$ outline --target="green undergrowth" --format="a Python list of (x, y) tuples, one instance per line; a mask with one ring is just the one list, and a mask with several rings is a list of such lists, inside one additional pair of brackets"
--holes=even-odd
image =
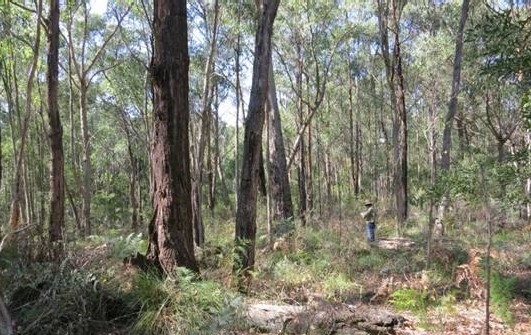
[(85, 248), (90, 245), (98, 246), (105, 245), (107, 248), (108, 255), (115, 258), (122, 259), (128, 256), (136, 254), (137, 252), (144, 253), (147, 249), (147, 239), (140, 233), (131, 233), (126, 236), (120, 235), (119, 232), (111, 231), (107, 236), (95, 235), (88, 236), (86, 242), (82, 247)]
[(127, 300), (138, 312), (138, 317), (135, 321), (132, 328), (138, 334), (208, 334), (220, 329), (236, 329), (245, 325), (240, 316), (241, 298), (215, 282), (206, 280), (198, 280), (192, 272), (180, 267), (173, 276), (164, 278), (148, 273), (140, 273), (134, 277), (131, 290), (126, 294)]
[(67, 260), (59, 265), (48, 263), (36, 263), (29, 266), (15, 265), (5, 275), (12, 284), (8, 288), (8, 307), (17, 326), (17, 334), (96, 334), (116, 329), (122, 329), (135, 318), (135, 312), (127, 303), (121, 294), (113, 287), (102, 283), (96, 274), (86, 271), (82, 271), (72, 268)]

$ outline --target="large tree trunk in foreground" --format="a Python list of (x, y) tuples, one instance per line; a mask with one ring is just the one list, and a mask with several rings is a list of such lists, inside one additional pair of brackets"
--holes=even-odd
[[(256, 222), (256, 206), (260, 164), (262, 133), (265, 115), (265, 105), (267, 96), (269, 71), (271, 62), (271, 40), (273, 24), (280, 0), (263, 0), (259, 24), (256, 33), (252, 83), (248, 113), (245, 125), (242, 168), (236, 220), (235, 235), (236, 252), (234, 262), (234, 273), (239, 276), (249, 277), (250, 273), (254, 268), (255, 256)], [(240, 284), (240, 289), (244, 288)]]
[(50, 7), (48, 33), (49, 44), (48, 63), (48, 73), (47, 77), (48, 85), (48, 97), (49, 133), (51, 149), (51, 159), (50, 188), (51, 198), (49, 222), (49, 240), (51, 244), (50, 252), (53, 259), (59, 259), (62, 249), (63, 240), (64, 220), (65, 193), (64, 186), (64, 156), (62, 139), (63, 133), (59, 112), (58, 99), (58, 63), (59, 31), (59, 0), (50, 0)]
[(162, 268), (166, 274), (170, 274), (177, 266), (184, 266), (196, 272), (200, 271), (194, 255), (193, 242), (191, 196), (190, 163), (188, 125), (189, 125), (188, 76), (189, 63), (187, 33), (187, 16), (186, 1), (154, 0), (153, 34), (154, 48), (151, 66), (154, 100), (153, 123), (154, 131), (151, 152), (151, 161), (153, 172), (153, 184), (152, 195), (154, 211), (152, 220), (149, 226), (149, 244), (147, 258)]

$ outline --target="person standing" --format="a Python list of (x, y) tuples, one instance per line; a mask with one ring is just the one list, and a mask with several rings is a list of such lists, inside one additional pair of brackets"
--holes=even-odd
[(376, 219), (376, 212), (373, 206), (372, 202), (367, 200), (364, 204), (366, 208), (366, 210), (361, 213), (361, 215), (365, 221), (366, 222), (367, 236), (369, 242), (373, 242), (375, 241)]

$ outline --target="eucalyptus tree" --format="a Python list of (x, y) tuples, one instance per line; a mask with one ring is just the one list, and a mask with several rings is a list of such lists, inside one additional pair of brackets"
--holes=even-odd
[[(245, 132), (243, 150), (243, 160), (236, 218), (235, 239), (236, 244), (233, 270), (239, 279), (249, 279), (255, 262), (256, 220), (257, 192), (258, 190), (262, 135), (262, 131), (265, 117), (265, 109), (269, 82), (268, 75), (270, 70), (272, 43), (273, 25), (279, 5), (280, 0), (262, 0), (259, 7), (259, 22), (256, 29), (254, 55), (252, 84), (247, 118), (245, 124)], [(239, 282), (240, 289), (244, 289), (243, 282)]]
[[(531, 18), (528, 6), (524, 4), (513, 4), (510, 8), (502, 9), (487, 7), (480, 18), (475, 20), (468, 39), (477, 45), (475, 56), (479, 59), (481, 79), (494, 83), (494, 87), (485, 92), (484, 101), (486, 112), (485, 118), (487, 127), (497, 139), (498, 164), (502, 163), (505, 154), (503, 144), (507, 141), (511, 142), (511, 151), (510, 162), (514, 163), (515, 169), (511, 179), (517, 182), (522, 193), (517, 201), (522, 204), (528, 220), (531, 218), (531, 203), (529, 199), (531, 192), (531, 181), (529, 168), (531, 160), (531, 125), (530, 118), (531, 74), (530, 70), (531, 58), (530, 48), (531, 44)], [(503, 192), (504, 200), (512, 199), (511, 192)], [(498, 85), (505, 86), (501, 90)]]
[(203, 172), (205, 151), (206, 147), (210, 153), (212, 122), (213, 119), (212, 114), (213, 96), (215, 84), (215, 77), (214, 72), (216, 63), (217, 45), (219, 25), (220, 8), (218, 0), (215, 0), (212, 6), (201, 1), (196, 2), (197, 11), (204, 24), (206, 45), (204, 58), (205, 60), (204, 75), (201, 93), (200, 113), (201, 124), (197, 144), (193, 147), (192, 154), (192, 203), (195, 241), (197, 245), (203, 246), (205, 237), (201, 209), (202, 198), (201, 193), (201, 187), (203, 180)]
[(457, 110), (457, 100), (460, 87), (461, 73), (461, 65), (464, 29), (468, 16), (470, 1), (468, 0), (463, 0), (461, 9), (461, 13), (458, 30), (456, 35), (455, 44), (455, 48), (454, 65), (452, 81), (452, 89), (448, 107), (448, 111), (445, 118), (445, 125), (443, 133), (441, 156), (441, 169), (444, 171), (448, 171), (450, 167), (450, 153), (452, 145), (451, 134), (452, 127)]
[(293, 206), (291, 196), (291, 187), (289, 181), (289, 175), (287, 165), (279, 104), (278, 103), (276, 87), (273, 68), (273, 62), (271, 61), (269, 76), (269, 83), (267, 103), (266, 107), (267, 113), (267, 135), (269, 151), (268, 156), (269, 191), (270, 201), (270, 208), (273, 220), (283, 222), (295, 219), (294, 218)]
[[(23, 166), (25, 152), (27, 140), (28, 130), (30, 126), (30, 122), (34, 111), (33, 100), (33, 95), (34, 81), (37, 70), (39, 58), (39, 51), (41, 40), (41, 24), (40, 24), (42, 16), (42, 0), (39, 0), (36, 4), (36, 9), (35, 9), (37, 24), (34, 42), (31, 47), (32, 51), (32, 60), (29, 65), (25, 94), (25, 105), (24, 118), (21, 125), (20, 144), (16, 158), (13, 199), (11, 205), (11, 213), (10, 224), (12, 228), (16, 228), (19, 224), (20, 220), (21, 212), (20, 202), (22, 201), (23, 192), (22, 185), (22, 181), (24, 173)], [(30, 220), (29, 214), (27, 220)]]
[(348, 32), (341, 29), (342, 22), (337, 20), (341, 9), (329, 2), (323, 1), (312, 3), (289, 3), (281, 11), (279, 16), (280, 30), (283, 36), (282, 43), (278, 43), (279, 50), (277, 54), (284, 73), (287, 77), (291, 88), (291, 92), (295, 97), (295, 108), (297, 112), (298, 127), (290, 155), (287, 159), (287, 170), (289, 170), (298, 154), (299, 214), (304, 225), (306, 218), (306, 211), (313, 208), (313, 193), (312, 122), (314, 116), (320, 108), (324, 100), (334, 58), (340, 44), (344, 42)]
[[(107, 46), (107, 51), (102, 57), (102, 62), (115, 65), (103, 74), (104, 79), (96, 83), (94, 91), (100, 92), (98, 101), (104, 102), (99, 106), (103, 114), (100, 122), (95, 123), (95, 132), (101, 135), (94, 147), (94, 156), (109, 159), (109, 154), (96, 154), (110, 148), (118, 157), (110, 162), (105, 162), (101, 159), (94, 160), (96, 175), (103, 176), (117, 168), (112, 166), (117, 163), (120, 167), (114, 183), (105, 182), (106, 190), (97, 191), (94, 201), (105, 211), (107, 207), (99, 198), (116, 195), (115, 199), (118, 205), (121, 197), (128, 197), (128, 219), (132, 230), (137, 231), (143, 227), (145, 217), (150, 217), (150, 203), (148, 199), (151, 177), (149, 154), (152, 135), (151, 120), (152, 99), (149, 66), (152, 50), (150, 38), (152, 29), (150, 24), (153, 9), (144, 3), (131, 6), (130, 14), (123, 20), (116, 38), (112, 39)], [(113, 16), (118, 19), (120, 16), (119, 3), (110, 3), (111, 8), (115, 8)], [(128, 195), (124, 191), (124, 181), (128, 184)], [(120, 219), (124, 215), (117, 215), (116, 219)], [(116, 133), (115, 125), (121, 131)], [(122, 176), (126, 175), (127, 182)]]
[(58, 92), (59, 52), (59, 39), (60, 35), (59, 26), (59, 19), (60, 15), (59, 0), (50, 0), (49, 7), (49, 17), (47, 21), (47, 31), (49, 44), (47, 64), (48, 100), (49, 132), (51, 152), (50, 183), (50, 203), (49, 226), (49, 239), (51, 243), (52, 258), (59, 259), (62, 249), (63, 241), (63, 233), (65, 226), (65, 217), (64, 163), (63, 138), (63, 133), (60, 116), (58, 100)]
[(91, 156), (91, 138), (89, 126), (88, 93), (92, 83), (99, 76), (113, 66), (112, 64), (101, 64), (101, 59), (109, 43), (115, 36), (123, 20), (129, 12), (130, 6), (117, 18), (116, 22), (108, 25), (101, 17), (91, 16), (89, 3), (82, 1), (68, 6), (68, 13), (66, 37), (70, 68), (70, 80), (78, 90), (79, 96), (79, 106), (82, 164), (82, 182), (80, 186), (82, 202), (80, 227), (82, 236), (91, 235), (91, 205), (93, 189), (93, 180)]
[(169, 275), (178, 266), (184, 266), (198, 273), (199, 269), (194, 254), (193, 237), (189, 143), (189, 78), (188, 71), (189, 67), (187, 9), (185, 0), (155, 0), (153, 20), (153, 56), (150, 69), (152, 78), (154, 99), (153, 122), (153, 141), (150, 155), (153, 172), (153, 183), (152, 196), (154, 212), (149, 227), (149, 242), (147, 258), (159, 266)]

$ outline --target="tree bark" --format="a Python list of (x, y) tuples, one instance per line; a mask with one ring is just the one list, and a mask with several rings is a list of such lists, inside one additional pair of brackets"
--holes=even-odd
[(147, 258), (162, 268), (167, 275), (171, 274), (177, 266), (184, 266), (195, 272), (199, 272), (193, 249), (193, 237), (189, 143), (189, 103), (188, 99), (189, 85), (188, 71), (189, 67), (187, 28), (187, 15), (186, 0), (154, 0), (153, 41), (154, 49), (151, 64), (151, 70), (154, 98), (153, 125), (153, 143), (151, 149), (151, 161), (153, 173), (153, 216), (149, 226), (149, 242)]
[[(245, 125), (245, 130), (243, 150), (243, 158), (236, 219), (235, 239), (236, 249), (233, 272), (238, 275), (239, 279), (249, 279), (250, 273), (254, 269), (255, 257), (256, 223), (256, 213), (257, 191), (259, 180), (260, 159), (262, 135), (265, 113), (265, 106), (268, 89), (268, 77), (271, 60), (271, 44), (273, 24), (276, 15), (280, 0), (263, 0), (260, 10), (261, 14), (255, 38), (255, 46), (253, 68), (253, 75), (248, 113)], [(239, 285), (241, 290), (246, 290), (241, 281)]]
[(469, 8), (469, 0), (463, 0), (461, 9), (461, 13), (458, 30), (456, 38), (456, 42), (454, 60), (453, 74), (451, 94), (448, 106), (448, 111), (445, 118), (441, 155), (441, 161), (440, 166), (443, 171), (448, 171), (450, 167), (450, 154), (452, 147), (452, 140), (451, 135), (453, 123), (457, 110), (457, 103), (460, 86), (461, 63), (463, 44), (463, 37), (465, 24), (468, 16)]
[(91, 212), (92, 188), (92, 175), (91, 152), (91, 148), (88, 124), (87, 98), (88, 88), (88, 84), (85, 78), (80, 78), (80, 99), (79, 103), (80, 109), (80, 118), (82, 147), (82, 185), (81, 189), (82, 193), (81, 216), (81, 226), (82, 230), (81, 232), (82, 236), (91, 235), (92, 231), (90, 218)]
[(401, 0), (392, 1), (393, 7), (393, 18), (394, 26), (393, 30), (395, 36), (394, 51), (395, 71), (394, 75), (396, 79), (396, 110), (395, 110), (398, 134), (396, 134), (398, 147), (397, 167), (395, 179), (395, 192), (397, 207), (398, 222), (400, 227), (403, 227), (408, 216), (408, 138), (407, 115), (405, 104), (405, 94), (404, 81), (402, 69), (401, 45), (399, 33), (399, 23), (402, 10), (405, 5)]
[(48, 31), (49, 49), (47, 63), (48, 61), (48, 73), (47, 77), (48, 85), (48, 103), (49, 127), (49, 133), (51, 149), (50, 194), (49, 236), (51, 255), (53, 259), (60, 259), (63, 248), (64, 214), (65, 202), (64, 169), (63, 132), (61, 122), (58, 101), (58, 76), (59, 56), (58, 52), (59, 46), (59, 17), (60, 13), (59, 4), (59, 0), (50, 0), (50, 9), (48, 23)]
[(286, 157), (282, 130), (281, 119), (276, 92), (276, 88), (272, 63), (269, 72), (269, 93), (267, 102), (270, 107), (268, 116), (269, 146), (269, 176), (270, 182), (271, 204), (272, 219), (275, 221), (281, 221), (293, 219), (293, 206), (291, 196), (291, 191), (286, 161)]
[[(378, 3), (378, 18), (380, 34), (382, 54), (385, 63), (387, 82), (391, 99), (391, 104), (393, 112), (393, 125), (392, 130), (394, 164), (393, 173), (397, 220), (397, 230), (400, 231), (408, 215), (407, 190), (407, 118), (405, 107), (404, 84), (403, 80), (399, 30), (400, 18), (403, 9), (406, 3), (402, 0), (393, 0), (383, 3), (379, 0)], [(393, 54), (392, 59), (389, 50), (389, 41), (388, 30), (393, 31), (394, 43)], [(392, 20), (392, 26), (389, 30), (389, 21), (390, 15)]]

